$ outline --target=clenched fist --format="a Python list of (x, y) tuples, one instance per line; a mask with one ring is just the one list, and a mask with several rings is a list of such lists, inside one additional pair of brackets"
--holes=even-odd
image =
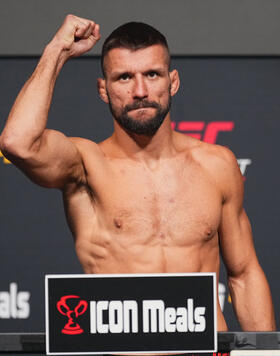
[(67, 57), (77, 57), (87, 52), (97, 43), (100, 38), (99, 25), (94, 22), (90, 20), (79, 17), (72, 15), (67, 15), (62, 25), (54, 37), (52, 43), (58, 44), (64, 50), (67, 52)]

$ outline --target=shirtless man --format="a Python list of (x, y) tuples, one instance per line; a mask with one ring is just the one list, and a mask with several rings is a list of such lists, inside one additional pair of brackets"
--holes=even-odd
[[(250, 224), (243, 208), (243, 189), (242, 178), (235, 157), (227, 148), (208, 144), (171, 130), (170, 107), (171, 97), (175, 95), (179, 87), (179, 76), (176, 70), (169, 71), (170, 58), (166, 40), (159, 32), (147, 25), (139, 24), (127, 24), (114, 31), (104, 43), (102, 60), (104, 79), (98, 79), (99, 95), (110, 107), (114, 120), (114, 132), (112, 136), (98, 144), (86, 139), (65, 137), (62, 133), (46, 129), (47, 118), (55, 83), (61, 69), (69, 58), (79, 56), (91, 49), (100, 38), (99, 25), (89, 20), (68, 15), (53, 39), (46, 47), (36, 69), (19, 94), (11, 111), (0, 139), (0, 148), (5, 156), (16, 165), (37, 184), (47, 187), (60, 189), (63, 194), (67, 219), (75, 240), (77, 255), (86, 273), (117, 273), (216, 272), (218, 281), (220, 264), (219, 257), (220, 251), (227, 269), (230, 292), (237, 316), (243, 330), (275, 330), (274, 315), (269, 286), (257, 259), (251, 234)], [(228, 327), (218, 305), (218, 330), (225, 331)]]

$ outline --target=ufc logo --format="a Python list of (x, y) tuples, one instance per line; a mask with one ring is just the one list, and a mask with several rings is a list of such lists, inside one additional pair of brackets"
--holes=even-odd
[(234, 127), (234, 122), (230, 121), (222, 121), (212, 122), (206, 123), (202, 121), (194, 121), (196, 122), (188, 121), (182, 121), (180, 122), (172, 122), (172, 128), (208, 143), (212, 143), (212, 144), (216, 143), (219, 132), (233, 131)]

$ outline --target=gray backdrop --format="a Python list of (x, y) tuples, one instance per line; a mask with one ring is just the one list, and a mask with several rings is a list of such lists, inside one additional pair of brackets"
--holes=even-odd
[[(49, 40), (54, 32), (60, 25), (66, 14), (71, 13), (94, 20), (101, 25), (101, 33), (104, 38), (117, 26), (127, 21), (143, 21), (155, 26), (169, 38), (171, 52), (176, 55), (280, 55), (279, 35), (280, 31), (280, 0), (139, 0), (36, 0), (0, 0), (0, 55), (40, 55), (44, 46)], [(91, 53), (100, 54), (100, 43)]]

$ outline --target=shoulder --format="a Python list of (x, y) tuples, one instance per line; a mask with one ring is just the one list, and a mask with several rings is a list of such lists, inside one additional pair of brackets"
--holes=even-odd
[(108, 151), (107, 146), (111, 145), (107, 142), (111, 142), (109, 138), (104, 141), (97, 143), (91, 140), (83, 138), (75, 137), (71, 137), (70, 139), (76, 147), (81, 157), (83, 164), (83, 168), (85, 172), (88, 185), (93, 184), (92, 182), (97, 180), (101, 172), (101, 175), (103, 171), (108, 168)]
[(98, 146), (94, 141), (87, 139), (79, 137), (69, 137), (70, 141), (77, 147), (77, 149), (82, 151), (83, 149), (87, 148), (91, 148), (93, 149)]
[(91, 160), (95, 158), (97, 159), (98, 157), (102, 156), (102, 152), (99, 145), (95, 142), (91, 140), (83, 138), (77, 137), (71, 137), (69, 138), (76, 148), (81, 156), (83, 161), (85, 162), (89, 159)]
[(225, 200), (233, 195), (243, 195), (243, 180), (242, 175), (239, 168), (237, 160), (233, 152), (228, 148), (220, 145), (210, 144), (203, 142), (199, 141), (194, 144), (191, 150), (191, 155), (194, 161), (198, 163), (202, 168), (205, 171), (210, 175), (221, 189)]
[(237, 162), (236, 158), (232, 151), (227, 147), (215, 144), (210, 144), (197, 139), (190, 136), (184, 135), (176, 132), (176, 144), (178, 151), (183, 151), (195, 161), (203, 167), (211, 169), (212, 166), (215, 169), (233, 169), (234, 172), (237, 168), (237, 172), (240, 172)]
[(208, 166), (209, 168), (213, 167), (215, 169), (224, 169), (229, 170), (234, 172), (236, 169), (239, 174), (240, 171), (238, 167), (237, 159), (232, 151), (228, 148), (224, 146), (214, 144), (210, 144), (200, 141), (200, 144), (193, 148), (192, 153), (195, 159), (200, 160), (203, 164)]

